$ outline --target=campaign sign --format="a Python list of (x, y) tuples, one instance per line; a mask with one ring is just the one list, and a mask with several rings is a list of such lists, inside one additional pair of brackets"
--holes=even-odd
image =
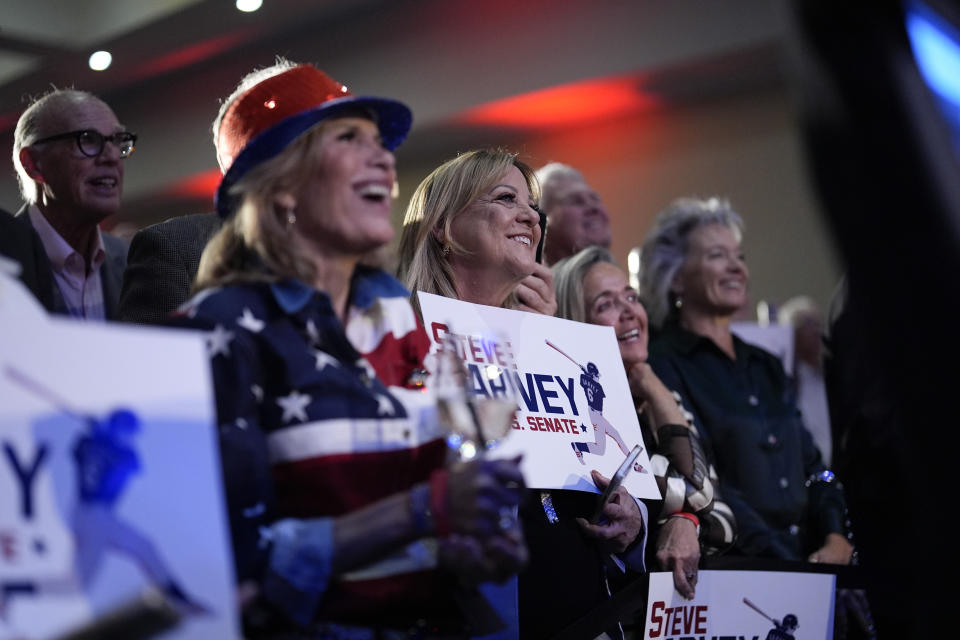
[(105, 325), (50, 318), (24, 326), (20, 305), (3, 307), (13, 298), (0, 295), (0, 321), (6, 328), (0, 342), (0, 638), (46, 638), (62, 636), (133, 600), (148, 588), (161, 592), (182, 617), (182, 623), (163, 637), (180, 639), (239, 638), (230, 548), (223, 501), (209, 369), (202, 337), (196, 333)]
[(667, 572), (649, 574), (649, 591), (644, 638), (650, 640), (699, 640), (703, 638), (721, 640), (830, 640), (833, 635), (835, 576), (831, 574), (753, 571), (699, 571), (694, 600), (687, 600), (674, 590), (672, 574)]
[[(613, 328), (575, 322), (544, 315), (474, 304), (420, 292), (419, 299), (426, 329), (434, 352), (451, 343), (467, 366), (467, 385), (476, 398), (500, 398), (515, 401), (517, 408), (509, 434), (490, 455), (502, 458), (523, 454), (522, 468), (529, 487), (597, 491), (589, 473), (593, 468), (611, 478), (635, 444), (643, 445), (639, 424)], [(650, 468), (648, 452), (644, 449), (622, 483), (635, 498), (661, 498)]]

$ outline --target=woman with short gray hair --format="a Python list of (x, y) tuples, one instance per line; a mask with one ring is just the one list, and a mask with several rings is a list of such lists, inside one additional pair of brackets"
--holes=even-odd
[(641, 259), (641, 288), (654, 324), (661, 330), (650, 348), (650, 365), (666, 386), (680, 393), (700, 429), (703, 444), (715, 461), (725, 497), (735, 514), (739, 529), (736, 548), (745, 555), (848, 565), (853, 550), (848, 538), (844, 497), (802, 422), (780, 361), (775, 356), (736, 337), (729, 328), (734, 315), (747, 304), (749, 275), (741, 245), (743, 222), (725, 200), (684, 198), (677, 200), (658, 216), (654, 229), (644, 243)]
[(677, 307), (677, 295), (671, 291), (671, 284), (677, 272), (683, 264), (688, 250), (688, 236), (693, 229), (700, 226), (715, 224), (727, 227), (740, 243), (743, 231), (743, 221), (725, 199), (712, 198), (705, 200), (693, 198), (679, 198), (672, 203), (658, 217), (654, 228), (644, 242), (641, 255), (641, 278), (640, 287), (644, 303), (653, 326), (659, 329)]

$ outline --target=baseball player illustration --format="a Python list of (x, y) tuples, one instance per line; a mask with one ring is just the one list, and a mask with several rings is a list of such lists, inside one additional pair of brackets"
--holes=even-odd
[(600, 373), (596, 364), (588, 361), (586, 368), (548, 340), (545, 343), (556, 350), (576, 365), (581, 369), (580, 384), (584, 391), (589, 406), (589, 415), (594, 431), (594, 442), (572, 442), (571, 446), (580, 463), (585, 465), (584, 453), (603, 456), (606, 450), (607, 435), (615, 441), (625, 456), (629, 454), (630, 450), (617, 430), (603, 415), (603, 401), (606, 395), (599, 381)]
[(773, 623), (774, 627), (767, 633), (766, 640), (793, 640), (795, 631), (799, 628), (798, 618), (795, 614), (789, 613), (785, 615), (781, 621), (776, 620), (768, 615), (755, 604), (747, 598), (743, 598), (744, 603), (769, 621)]
[(797, 615), (791, 614), (786, 614), (783, 619), (778, 625), (774, 619), (774, 628), (769, 631), (765, 640), (793, 640), (794, 636), (794, 632), (799, 628)]
[(115, 508), (133, 476), (140, 471), (140, 460), (132, 442), (140, 429), (140, 421), (134, 412), (120, 407), (101, 420), (72, 410), (49, 390), (17, 371), (6, 367), (7, 376), (29, 390), (53, 403), (60, 411), (85, 422), (87, 427), (78, 437), (72, 451), (75, 463), (77, 499), (70, 516), (69, 524), (74, 540), (73, 574), (61, 578), (27, 583), (0, 585), (0, 618), (5, 614), (5, 598), (19, 593), (38, 595), (44, 593), (57, 594), (88, 590), (107, 552), (112, 551), (128, 556), (155, 586), (161, 589), (181, 613), (195, 615), (209, 613), (209, 609), (187, 595), (172, 575), (155, 546), (149, 538), (115, 513)]

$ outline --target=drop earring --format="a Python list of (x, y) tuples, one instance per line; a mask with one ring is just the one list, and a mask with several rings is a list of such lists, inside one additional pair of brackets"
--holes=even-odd
[(286, 215), (287, 230), (295, 225), (297, 220), (296, 217), (295, 210), (292, 208), (287, 210)]

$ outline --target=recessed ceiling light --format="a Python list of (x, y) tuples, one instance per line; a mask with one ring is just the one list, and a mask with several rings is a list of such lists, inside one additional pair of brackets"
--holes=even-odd
[(253, 12), (259, 9), (262, 5), (262, 0), (236, 0), (236, 8), (243, 12)]
[(102, 71), (108, 68), (112, 62), (112, 56), (108, 51), (100, 50), (102, 51), (97, 51), (90, 55), (88, 63), (91, 69), (97, 71)]

